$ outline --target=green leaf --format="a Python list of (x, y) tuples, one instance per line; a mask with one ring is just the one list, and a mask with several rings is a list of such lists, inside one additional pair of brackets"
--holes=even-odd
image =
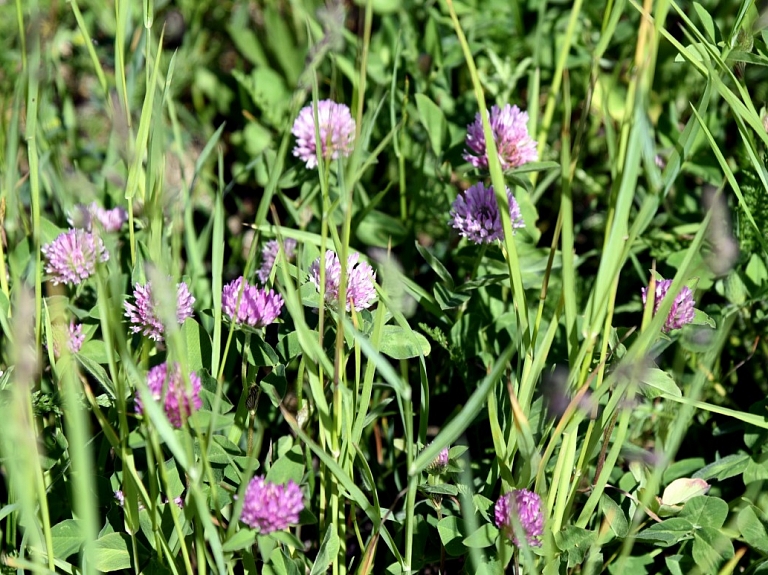
[(750, 505), (742, 510), (737, 517), (737, 523), (739, 531), (746, 542), (752, 547), (763, 553), (768, 553), (768, 534), (764, 517), (761, 511), (755, 507)]
[(433, 289), (435, 297), (435, 299), (442, 310), (446, 310), (458, 308), (469, 300), (471, 296), (468, 294), (455, 292), (441, 284), (435, 284)]
[(671, 575), (683, 575), (683, 571), (680, 564), (683, 557), (682, 555), (674, 555), (672, 556), (665, 557), (665, 563)]
[(696, 526), (702, 526), (711, 527), (716, 529), (722, 527), (728, 514), (728, 504), (724, 501), (716, 497), (704, 496), (699, 496), (691, 499), (686, 503), (680, 515), (680, 518), (685, 518)]
[(259, 385), (271, 402), (276, 409), (285, 395), (287, 388), (287, 381), (285, 375), (285, 367), (282, 365), (277, 365), (269, 374), (262, 379)]
[(109, 361), (104, 341), (93, 339), (83, 343), (78, 353), (80, 357), (84, 356), (87, 357), (94, 362), (98, 364), (107, 364)]
[(494, 545), (500, 531), (491, 523), (484, 523), (483, 525), (470, 535), (463, 539), (462, 543), (468, 548), (485, 548)]
[(195, 320), (190, 318), (182, 325), (182, 331), (186, 344), (188, 367), (191, 372), (197, 372), (203, 369), (203, 357), (211, 357), (211, 345), (210, 338), (207, 333)]
[(416, 357), (421, 354), (425, 356), (429, 355), (431, 347), (427, 339), (422, 335), (413, 331), (408, 331), (399, 326), (389, 325), (385, 325), (382, 331), (382, 335), (380, 343), (380, 352), (394, 359), (406, 359)]
[(276, 575), (300, 575), (298, 568), (294, 562), (286, 553), (284, 549), (278, 547), (273, 550), (271, 557), (271, 565), (273, 568)]
[(78, 520), (72, 519), (67, 519), (54, 526), (51, 530), (54, 556), (58, 559), (64, 560), (74, 553), (78, 551), (84, 542), (84, 538)]
[(335, 527), (332, 522), (327, 529), (319, 551), (311, 569), (310, 575), (318, 575), (325, 574), (333, 561), (335, 560), (338, 554), (340, 546), (340, 541), (338, 536), (335, 531)]
[[(251, 335), (251, 344), (247, 351), (247, 358), (250, 363), (257, 367), (267, 366), (270, 367), (277, 365), (279, 363), (279, 359), (276, 353), (271, 346), (264, 341), (259, 335)], [(238, 348), (240, 348), (240, 344), (238, 341)]]
[(600, 508), (603, 513), (610, 528), (616, 536), (621, 538), (626, 537), (629, 531), (629, 526), (625, 515), (619, 504), (612, 499), (607, 494), (603, 494), (600, 499)]
[(224, 552), (233, 552), (250, 547), (255, 543), (257, 534), (253, 529), (241, 529), (231, 537), (223, 544), (222, 548)]
[(734, 549), (731, 540), (717, 529), (710, 527), (703, 527), (695, 532), (692, 553), (694, 560), (703, 573), (717, 573), (719, 565), (734, 556)]
[(305, 466), (305, 459), (301, 447), (297, 445), (292, 448), (282, 456), (278, 458), (269, 470), (266, 476), (267, 481), (277, 484), (284, 484), (291, 480), (300, 485), (303, 478)]
[(465, 527), (463, 520), (454, 516), (449, 516), (440, 520), (437, 525), (437, 529), (442, 543), (446, 550), (447, 554), (456, 557), (460, 556), (465, 554), (466, 550), (463, 544)]
[(416, 94), (415, 98), (420, 120), (424, 126), (428, 134), (431, 146), (434, 152), (438, 157), (442, 155), (443, 146), (443, 142), (447, 133), (447, 123), (444, 115), (442, 111), (430, 98), (423, 94)]
[(582, 563), (591, 546), (595, 542), (597, 535), (595, 532), (571, 525), (566, 527), (561, 531), (555, 535), (555, 543), (560, 550), (567, 553), (568, 561), (568, 568)]
[(419, 490), (424, 493), (429, 495), (450, 496), (457, 496), (460, 490), (454, 485), (442, 483), (435, 485), (426, 484), (419, 487)]
[(427, 247), (423, 246), (417, 241), (415, 244), (417, 250), (432, 269), (448, 287), (449, 289), (453, 289), (454, 283), (452, 277), (441, 261), (429, 251)]
[(749, 456), (745, 454), (734, 454), (722, 458), (706, 466), (693, 475), (696, 477), (708, 480), (714, 478), (722, 480), (742, 474), (747, 467), (750, 460)]
[(655, 524), (640, 532), (636, 536), (636, 540), (644, 542), (653, 543), (661, 547), (667, 547), (691, 538), (694, 527), (692, 523), (686, 519), (680, 518), (672, 518)]
[(127, 570), (131, 568), (131, 558), (128, 550), (129, 542), (128, 536), (122, 533), (113, 532), (101, 537), (86, 547), (86, 556), (91, 568), (97, 571), (104, 572), (109, 572), (123, 570)]
[(759, 463), (751, 458), (747, 463), (747, 467), (743, 473), (743, 480), (745, 485), (757, 481), (762, 481), (768, 479), (768, 463)]
[(714, 21), (710, 13), (698, 2), (693, 2), (693, 6), (709, 38), (713, 43), (717, 43), (716, 33), (716, 29)]
[[(641, 556), (627, 556), (621, 561), (614, 561), (608, 565), (608, 570), (611, 575), (646, 575), (648, 572), (647, 565), (653, 564), (654, 560), (649, 553)], [(593, 573), (600, 572), (597, 568)]]
[(93, 376), (102, 386), (112, 398), (116, 398), (117, 396), (116, 388), (110, 379), (107, 373), (101, 365), (89, 357), (84, 355), (76, 354), (76, 357), (81, 366)]
[(641, 390), (645, 396), (652, 399), (658, 397), (663, 393), (678, 397), (682, 397), (682, 393), (672, 377), (666, 372), (657, 368), (650, 368), (645, 371), (640, 378), (642, 384)]
[(716, 322), (708, 315), (704, 312), (698, 309), (694, 309), (694, 317), (692, 321), (692, 325), (700, 325), (707, 326), (713, 329), (716, 328)]
[(355, 233), (357, 238), (366, 245), (384, 248), (401, 244), (407, 236), (408, 232), (400, 220), (377, 210), (372, 210), (358, 223)]

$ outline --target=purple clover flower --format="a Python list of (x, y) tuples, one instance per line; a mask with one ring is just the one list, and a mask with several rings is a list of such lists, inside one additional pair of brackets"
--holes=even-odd
[[(279, 252), (280, 245), (277, 240), (271, 240), (265, 244), (262, 250), (262, 263), (260, 268), (257, 272), (257, 275), (262, 284), (265, 284), (268, 280), (276, 259)], [(296, 240), (288, 238), (283, 241), (283, 248), (286, 259), (290, 261), (294, 257), (297, 244)]]
[[(536, 143), (530, 136), (527, 128), (528, 116), (527, 112), (522, 112), (518, 107), (507, 104), (502, 109), (494, 105), (491, 110), (489, 119), (501, 166), (504, 171), (515, 168), (538, 159)], [(482, 118), (478, 111), (474, 122), (467, 126), (466, 144), (469, 149), (464, 152), (464, 158), (477, 168), (488, 168), (488, 162), (485, 137), (483, 129)]]
[[(671, 309), (662, 329), (666, 333), (674, 329), (679, 329), (683, 326), (693, 322), (694, 318), (694, 308), (695, 302), (693, 298), (693, 294), (689, 287), (684, 286), (676, 297)], [(661, 279), (663, 280), (656, 280), (655, 287), (655, 295), (653, 312), (654, 316), (658, 311), (664, 298), (665, 298), (673, 280)], [(647, 300), (647, 296), (648, 288), (644, 287), (642, 290), (642, 295), (643, 305)]]
[[(151, 281), (143, 285), (136, 283), (134, 287), (135, 304), (124, 302), (125, 316), (132, 324), (130, 330), (134, 333), (140, 333), (156, 341), (163, 341), (165, 328), (156, 313), (156, 303), (152, 295)], [(179, 325), (183, 324), (185, 320), (193, 315), (193, 306), (195, 299), (190, 293), (186, 283), (180, 281), (177, 285), (177, 296), (176, 317)]]
[[(493, 186), (485, 187), (483, 183), (478, 183), (471, 187), (462, 195), (457, 196), (452, 205), (450, 213), (452, 227), (458, 230), (460, 235), (477, 244), (490, 243), (503, 237), (503, 230), (500, 214), (494, 192)], [(526, 227), (518, 204), (507, 187), (507, 196), (509, 204), (509, 213), (513, 229)]]
[[(189, 375), (189, 389), (182, 379), (181, 369), (178, 363), (174, 364), (172, 374), (168, 374), (167, 362), (151, 368), (147, 375), (147, 385), (152, 396), (155, 401), (163, 401), (165, 413), (172, 425), (178, 428), (182, 426), (183, 420), (202, 407), (202, 401), (200, 397), (201, 381), (198, 375), (192, 371)], [(135, 403), (136, 413), (143, 414), (143, 405), (138, 392), (135, 397)]]
[(62, 345), (66, 345), (70, 353), (75, 353), (79, 352), (85, 337), (82, 333), (82, 325), (78, 324), (71, 320), (68, 326), (60, 325), (53, 325), (52, 341), (54, 357), (57, 359), (61, 356)]
[(541, 509), (541, 499), (536, 493), (526, 489), (517, 489), (500, 496), (495, 505), (494, 512), (495, 522), (498, 528), (511, 538), (516, 546), (521, 547), (520, 542), (515, 534), (512, 517), (516, 516), (524, 531), (528, 546), (540, 546), (541, 543), (538, 538), (543, 534), (544, 518)]
[(271, 289), (267, 290), (251, 285), (242, 276), (224, 286), (222, 293), (222, 305), (224, 313), (228, 315), (232, 321), (239, 324), (243, 323), (256, 328), (264, 327), (274, 322), (281, 312), (284, 303), (282, 297)]
[(51, 275), (53, 284), (65, 283), (73, 285), (79, 284), (95, 273), (95, 266), (98, 261), (105, 262), (109, 259), (109, 254), (104, 247), (101, 239), (83, 230), (77, 229), (71, 229), (56, 237), (53, 241), (41, 247), (41, 251), (47, 262), (45, 268), (46, 273)]
[(266, 482), (262, 475), (251, 479), (245, 493), (243, 507), (240, 519), (244, 523), (259, 530), (259, 534), (266, 534), (287, 528), (291, 524), (298, 523), (300, 513), (304, 508), (303, 495), (299, 486), (290, 479), (287, 484), (282, 485)]
[(443, 472), (447, 468), (449, 461), (449, 447), (445, 447), (445, 448), (441, 450), (437, 456), (430, 464), (427, 469), (431, 472), (439, 474)]
[[(335, 103), (331, 100), (322, 100), (317, 103), (319, 135), (322, 148), (322, 157), (327, 160), (350, 156), (353, 148), (356, 127), (355, 122), (351, 115), (349, 107), (344, 104)], [(293, 151), (293, 155), (304, 161), (308, 169), (314, 169), (317, 165), (314, 114), (313, 105), (309, 104), (301, 110), (293, 125), (292, 132), (297, 137), (297, 145)]]
[(123, 207), (116, 207), (112, 209), (107, 209), (100, 207), (95, 201), (87, 206), (81, 204), (77, 205), (68, 219), (68, 222), (74, 227), (82, 228), (87, 231), (91, 231), (94, 219), (98, 221), (106, 232), (118, 232), (128, 219), (128, 213)]
[[(359, 253), (353, 253), (348, 256), (347, 263), (347, 279), (346, 308), (349, 312), (353, 306), (357, 312), (368, 308), (376, 301), (375, 280), (375, 273), (370, 265), (365, 262), (359, 262)], [(341, 277), (341, 265), (337, 253), (327, 249), (325, 256), (325, 301), (332, 305), (338, 302)], [(320, 292), (320, 258), (317, 258), (310, 267), (310, 280)]]

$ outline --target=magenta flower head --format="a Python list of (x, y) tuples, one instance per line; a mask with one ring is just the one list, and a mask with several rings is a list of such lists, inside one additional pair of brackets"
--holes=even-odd
[[(178, 428), (182, 426), (183, 421), (202, 406), (202, 401), (200, 397), (201, 381), (198, 375), (192, 371), (189, 375), (189, 387), (183, 380), (180, 367), (176, 362), (170, 374), (166, 363), (162, 363), (150, 369), (147, 375), (147, 385), (154, 400), (163, 403), (165, 413), (172, 425)], [(135, 397), (135, 405), (136, 413), (143, 414), (143, 405), (138, 392)]]
[(82, 333), (82, 326), (72, 321), (68, 325), (60, 324), (56, 324), (52, 326), (53, 353), (55, 358), (58, 359), (64, 346), (68, 349), (70, 353), (75, 353), (79, 352), (85, 337)]
[[(257, 272), (257, 275), (262, 284), (266, 283), (270, 275), (280, 249), (280, 244), (275, 240), (271, 240), (265, 244), (262, 250), (262, 263), (260, 268)], [(283, 243), (283, 248), (286, 259), (290, 261), (294, 257), (297, 244), (296, 240), (287, 237)]]
[(73, 226), (91, 231), (94, 220), (98, 221), (106, 232), (115, 232), (119, 231), (128, 219), (128, 213), (123, 207), (116, 207), (112, 209), (107, 209), (100, 207), (95, 201), (88, 206), (82, 205), (77, 205), (67, 221)]
[[(528, 113), (520, 111), (518, 107), (507, 104), (501, 109), (494, 105), (491, 110), (489, 119), (502, 169), (506, 171), (537, 160), (538, 156), (536, 148), (536, 143), (530, 136), (527, 129)], [(464, 158), (477, 168), (488, 168), (488, 162), (485, 137), (483, 129), (482, 118), (478, 111), (474, 122), (468, 125), (467, 130), (466, 144), (469, 149), (465, 151)]]
[[(130, 328), (133, 333), (140, 333), (156, 341), (163, 341), (165, 327), (157, 315), (157, 304), (153, 297), (152, 292), (151, 281), (143, 285), (136, 283), (134, 287), (134, 303), (124, 302), (125, 315), (132, 324)], [(195, 299), (190, 293), (186, 282), (179, 282), (177, 286), (176, 319), (179, 325), (183, 324), (185, 320), (193, 315), (193, 306)]]
[(224, 313), (228, 315), (233, 322), (240, 324), (246, 324), (252, 327), (261, 328), (274, 322), (281, 312), (284, 303), (282, 297), (271, 289), (267, 290), (251, 285), (242, 276), (222, 287), (222, 305)]
[[(451, 226), (459, 231), (460, 235), (477, 244), (490, 243), (503, 237), (503, 229), (499, 210), (492, 185), (486, 188), (483, 183), (478, 183), (468, 189), (463, 195), (459, 195), (453, 203), (450, 212)], [(525, 224), (522, 218), (519, 206), (511, 192), (507, 188), (507, 196), (509, 204), (509, 213), (513, 230), (517, 228), (523, 228)]]
[[(349, 156), (353, 149), (356, 125), (348, 106), (327, 100), (317, 102), (319, 135), (322, 148), (322, 157), (326, 160)], [(313, 105), (311, 104), (301, 109), (291, 131), (296, 136), (297, 144), (293, 151), (293, 155), (304, 161), (308, 169), (314, 169), (317, 165), (314, 113)]]
[(287, 528), (291, 524), (298, 523), (300, 513), (304, 508), (303, 495), (299, 486), (290, 479), (286, 485), (279, 485), (265, 481), (264, 476), (252, 477), (245, 493), (243, 507), (240, 519), (246, 524), (258, 530), (260, 534), (266, 534)]
[(438, 455), (430, 464), (427, 469), (428, 471), (439, 474), (443, 472), (448, 467), (449, 461), (449, 447), (446, 447), (440, 451)]
[(543, 534), (544, 518), (541, 509), (541, 499), (536, 493), (526, 489), (519, 489), (500, 496), (495, 505), (494, 512), (496, 526), (512, 540), (516, 546), (521, 547), (520, 542), (515, 534), (512, 518), (516, 516), (524, 532), (529, 546), (540, 546), (541, 542), (537, 539)]
[[(662, 329), (666, 333), (674, 329), (679, 329), (683, 326), (693, 322), (694, 316), (694, 307), (695, 303), (692, 291), (685, 285), (676, 297), (668, 316)], [(664, 298), (665, 298), (673, 280), (661, 279), (663, 280), (656, 280), (655, 286), (654, 315), (657, 313)], [(646, 303), (648, 288), (642, 288), (642, 299), (644, 304)]]
[(109, 258), (109, 254), (106, 250), (100, 238), (94, 236), (90, 233), (79, 229), (71, 229), (56, 237), (53, 241), (43, 246), (41, 251), (46, 260), (45, 272), (52, 276), (52, 283), (56, 285), (62, 283), (78, 285), (95, 273), (96, 262), (106, 262)]
[[(370, 265), (365, 262), (359, 262), (359, 253), (353, 253), (348, 256), (347, 263), (347, 278), (346, 308), (349, 312), (353, 306), (356, 311), (369, 308), (376, 301), (375, 280), (375, 273)], [(340, 280), (341, 282), (341, 265), (338, 256), (335, 252), (328, 250), (325, 255), (325, 301), (332, 305), (338, 303)], [(310, 280), (320, 292), (320, 258), (317, 258), (310, 267)]]

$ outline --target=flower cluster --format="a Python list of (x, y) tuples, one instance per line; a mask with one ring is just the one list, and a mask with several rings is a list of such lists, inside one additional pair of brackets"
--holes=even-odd
[(58, 324), (52, 326), (52, 345), (54, 357), (58, 359), (64, 346), (68, 349), (70, 353), (75, 353), (79, 352), (85, 337), (82, 331), (82, 325), (76, 323), (72, 320), (68, 325)]
[[(147, 385), (152, 396), (155, 401), (163, 401), (164, 410), (170, 422), (177, 428), (182, 426), (182, 422), (203, 405), (200, 397), (201, 381), (198, 375), (194, 372), (189, 374), (189, 387), (183, 380), (179, 364), (174, 364), (169, 374), (167, 363), (163, 363), (151, 368), (147, 375)], [(138, 414), (143, 414), (143, 404), (137, 392), (135, 399), (135, 407)]]
[[(679, 329), (683, 326), (694, 321), (694, 307), (695, 303), (692, 291), (685, 285), (675, 298), (674, 302), (662, 329), (665, 333), (675, 329)], [(656, 314), (668, 292), (673, 280), (662, 279), (655, 282), (655, 293), (653, 314)], [(642, 288), (642, 299), (644, 304), (646, 303), (648, 288)]]
[[(503, 231), (500, 213), (494, 191), (492, 186), (487, 187), (482, 183), (478, 183), (468, 189), (463, 196), (459, 195), (453, 203), (450, 213), (452, 227), (458, 230), (462, 236), (477, 244), (490, 243), (503, 237)], [(509, 213), (513, 229), (525, 227), (518, 203), (507, 188), (507, 196), (509, 204)]]
[(109, 254), (106, 250), (100, 238), (96, 237), (90, 233), (80, 229), (71, 229), (56, 237), (53, 241), (43, 246), (41, 250), (46, 260), (45, 272), (50, 275), (53, 285), (63, 283), (74, 285), (78, 285), (95, 273), (96, 262), (106, 262), (109, 258)]
[(244, 523), (259, 530), (259, 534), (266, 534), (287, 528), (291, 524), (298, 523), (300, 512), (304, 509), (303, 496), (300, 487), (291, 480), (286, 485), (280, 485), (269, 482), (262, 476), (252, 478), (246, 490), (240, 519)]
[(271, 289), (267, 290), (251, 285), (242, 276), (222, 287), (222, 306), (224, 313), (228, 315), (234, 323), (246, 324), (252, 327), (261, 328), (274, 322), (281, 312), (284, 303), (282, 297)]
[(128, 219), (128, 213), (123, 207), (116, 207), (112, 209), (107, 209), (100, 207), (95, 201), (87, 206), (80, 204), (76, 206), (67, 221), (74, 227), (81, 228), (91, 232), (94, 220), (96, 220), (106, 232), (118, 232)]
[[(267, 242), (262, 250), (262, 261), (260, 269), (257, 272), (257, 276), (264, 285), (268, 280), (280, 249), (280, 245), (277, 240), (271, 240)], [(283, 242), (282, 246), (286, 259), (290, 261), (294, 257), (297, 244), (296, 240), (288, 238)]]
[(449, 459), (449, 447), (445, 447), (445, 448), (441, 450), (437, 456), (428, 466), (427, 470), (433, 473), (442, 473), (448, 467)]
[[(528, 113), (520, 111), (518, 107), (507, 104), (503, 108), (493, 105), (489, 115), (489, 120), (502, 169), (506, 171), (536, 160), (538, 156), (536, 148), (536, 143), (530, 136), (527, 129)], [(467, 126), (466, 144), (469, 149), (465, 151), (464, 158), (477, 168), (488, 168), (488, 161), (485, 137), (483, 127), (482, 116), (477, 112), (475, 121)]]
[(516, 517), (524, 533), (529, 546), (537, 546), (542, 545), (538, 538), (543, 534), (544, 517), (541, 510), (541, 499), (536, 493), (526, 489), (515, 489), (501, 496), (497, 501), (494, 508), (494, 517), (497, 527), (513, 540), (514, 544), (519, 547), (521, 544), (514, 531), (514, 517)]
[[(347, 276), (346, 308), (349, 312), (353, 307), (357, 312), (368, 308), (376, 301), (375, 280), (375, 273), (370, 265), (365, 262), (359, 262), (359, 253), (353, 253), (347, 257)], [(341, 265), (338, 255), (329, 249), (325, 255), (325, 290), (324, 297), (326, 302), (333, 305), (338, 301), (341, 276)], [(310, 279), (320, 293), (321, 282), (320, 274), (321, 268), (321, 262), (319, 257), (310, 267)]]
[[(125, 315), (132, 324), (130, 328), (133, 333), (140, 333), (156, 341), (163, 341), (165, 328), (157, 315), (157, 303), (153, 297), (151, 281), (143, 285), (136, 283), (134, 287), (134, 303), (124, 302)], [(176, 318), (179, 325), (183, 324), (185, 320), (193, 315), (193, 306), (195, 299), (191, 294), (186, 282), (179, 282), (177, 286)]]
[[(327, 100), (317, 102), (319, 137), (322, 151), (321, 155), (326, 160), (349, 156), (353, 149), (356, 125), (348, 106)], [(317, 156), (314, 109), (312, 105), (308, 105), (301, 110), (293, 125), (292, 131), (298, 142), (292, 153), (306, 164), (307, 169), (314, 169), (317, 165)]]

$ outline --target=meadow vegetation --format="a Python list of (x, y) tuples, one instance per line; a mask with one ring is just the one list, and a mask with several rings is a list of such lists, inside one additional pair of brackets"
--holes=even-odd
[(768, 289), (768, 15), (755, 0), (373, 0), (323, 3), (309, 0), (10, 0), (0, 3), (0, 568), (9, 573), (261, 573), (277, 575), (369, 573), (768, 574)]

